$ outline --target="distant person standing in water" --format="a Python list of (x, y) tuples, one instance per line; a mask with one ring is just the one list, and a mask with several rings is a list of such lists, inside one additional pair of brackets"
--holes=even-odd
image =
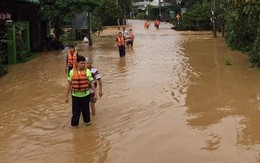
[(150, 25), (148, 20), (146, 20), (145, 24), (144, 22), (144, 27), (145, 29), (149, 29), (149, 27)]
[(74, 46), (72, 45), (70, 45), (68, 51), (67, 55), (66, 56), (65, 74), (66, 72), (69, 76), (70, 69), (71, 71), (73, 67), (76, 62), (77, 56), (78, 58), (78, 53)]
[(124, 57), (125, 55), (125, 40), (123, 36), (122, 32), (119, 32), (116, 40), (119, 51), (119, 55), (120, 57)]
[(160, 25), (160, 21), (159, 20), (155, 20), (155, 26), (158, 31)]

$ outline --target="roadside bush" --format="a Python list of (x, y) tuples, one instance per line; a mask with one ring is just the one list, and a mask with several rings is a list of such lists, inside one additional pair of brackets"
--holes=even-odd
[(8, 71), (6, 64), (7, 64), (6, 57), (7, 59), (7, 47), (8, 43), (11, 43), (7, 41), (6, 26), (6, 25), (2, 23), (4, 22), (0, 22), (1, 23), (3, 24), (0, 24), (0, 78), (4, 76)]
[(8, 70), (6, 65), (0, 64), (0, 78), (4, 76), (4, 75), (8, 73)]
[(227, 17), (225, 29), (226, 29), (226, 33), (225, 38), (226, 42), (230, 48), (244, 52), (248, 52), (253, 46), (255, 38), (256, 40), (255, 33), (255, 28), (251, 21), (253, 21), (248, 19), (248, 15), (245, 14), (243, 10), (244, 10), (244, 5), (240, 4), (242, 5), (237, 5), (235, 10), (227, 13)]
[(8, 44), (7, 40), (1, 39), (0, 42), (0, 78), (4, 76), (4, 75), (8, 73), (7, 65), (5, 64), (7, 55), (7, 42)]
[(136, 19), (146, 19), (146, 17), (145, 13), (139, 13), (136, 15)]
[(258, 29), (257, 36), (258, 36), (254, 42), (252, 50), (249, 51), (249, 60), (253, 67), (260, 67), (260, 45), (259, 47), (260, 43), (260, 36), (259, 38), (260, 33), (260, 29)]
[(226, 15), (225, 20), (226, 20), (225, 31), (226, 32), (225, 39), (228, 45), (231, 49), (238, 50), (244, 52), (246, 52), (249, 56), (249, 60), (252, 65), (253, 66), (260, 67), (260, 50), (259, 46), (260, 42), (260, 1), (256, 0), (252, 0), (250, 1), (241, 1), (240, 3), (234, 4), (230, 3), (226, 8), (225, 13), (226, 11)]
[[(192, 7), (192, 9), (183, 14), (181, 18), (180, 19), (179, 24), (174, 24), (176, 25), (174, 26), (178, 26), (180, 30), (209, 30), (212, 28), (212, 24), (210, 20), (211, 16), (211, 3), (209, 2), (205, 2), (201, 4), (197, 4)], [(177, 23), (177, 21), (175, 22)]]

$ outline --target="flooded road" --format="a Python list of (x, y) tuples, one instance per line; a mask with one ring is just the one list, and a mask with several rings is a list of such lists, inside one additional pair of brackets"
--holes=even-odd
[[(210, 33), (195, 34), (191, 32), (182, 33), (171, 30), (171, 24), (161, 23), (161, 30), (154, 30), (152, 22), (149, 30), (143, 29), (143, 21), (128, 20), (136, 38), (133, 48), (126, 49), (126, 57), (120, 59), (115, 41), (117, 31), (112, 31), (111, 37), (101, 33), (101, 37), (95, 39), (92, 47), (82, 45), (78, 46), (80, 54), (94, 59), (94, 64), (101, 73), (104, 86), (103, 90), (104, 96), (96, 103), (97, 115), (92, 117), (92, 125), (85, 127), (81, 121), (78, 128), (70, 127), (71, 109), (71, 99), (68, 104), (64, 103), (66, 90), (65, 57), (64, 52), (51, 52), (41, 53), (33, 60), (27, 63), (10, 66), (8, 75), (0, 79), (0, 115), (0, 162), (7, 163), (50, 163), (54, 162), (71, 163), (160, 163), (187, 163), (191, 162), (202, 163), (214, 162), (219, 163), (229, 162), (240, 163), (251, 163), (260, 162), (260, 84), (260, 70), (250, 68), (246, 56), (236, 52), (230, 52), (221, 38), (213, 39)], [(232, 65), (225, 65), (225, 61), (230, 59)]]

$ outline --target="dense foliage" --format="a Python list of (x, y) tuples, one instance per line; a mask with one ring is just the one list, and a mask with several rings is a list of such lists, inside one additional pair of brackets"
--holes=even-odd
[(106, 0), (100, 0), (99, 6), (96, 9), (94, 13), (94, 14), (99, 21), (104, 25), (116, 25), (117, 23), (117, 21), (118, 17), (121, 21), (124, 18), (122, 10), (116, 3), (116, 1)]
[[(244, 0), (216, 0), (216, 18), (217, 30), (222, 32), (225, 37), (226, 42), (229, 47), (234, 50), (238, 50), (244, 52), (248, 54), (250, 63), (256, 67), (260, 67), (260, 4), (260, 0), (252, 0), (248, 1)], [(181, 16), (179, 21), (175, 20), (175, 25), (180, 30), (185, 30), (189, 29), (193, 30), (208, 29), (212, 29), (212, 22), (209, 20), (213, 18), (211, 14), (212, 6), (212, 1), (202, 0), (193, 1), (185, 0), (181, 0), (178, 7), (184, 7), (188, 8), (187, 12)], [(167, 0), (171, 2), (175, 2), (171, 0)]]
[(97, 1), (95, 0), (65, 0), (67, 1), (61, 0), (51, 0), (53, 1), (47, 0), (39, 0), (40, 2), (40, 9), (39, 13), (42, 19), (44, 20), (48, 20), (52, 22), (54, 26), (54, 33), (57, 38), (58, 39), (63, 32), (60, 27), (61, 27), (62, 23), (66, 22), (70, 22), (74, 14), (83, 12), (84, 11), (88, 11), (90, 12), (97, 7)]
[(8, 72), (6, 64), (5, 65), (7, 54), (7, 43), (8, 45), (6, 30), (7, 30), (5, 25), (3, 24), (5, 23), (1, 23), (0, 26), (0, 78), (6, 74)]
[[(180, 30), (211, 30), (212, 28), (212, 20), (211, 22), (212, 15), (211, 11), (212, 9), (212, 4), (211, 0), (192, 0), (194, 1), (186, 0), (177, 0), (179, 1), (173, 0), (167, 0), (167, 2), (169, 2), (173, 5), (169, 7), (171, 8), (163, 7), (162, 10), (165, 19), (170, 21), (175, 25), (175, 29)], [(168, 15), (165, 13), (169, 13), (171, 12), (174, 14), (168, 14)], [(183, 9), (187, 11), (183, 13)], [(180, 17), (178, 18), (175, 16), (179, 15)]]
[(179, 22), (179, 26), (178, 28), (182, 30), (208, 30), (212, 28), (212, 24), (210, 20), (211, 16), (211, 4), (212, 3), (208, 2), (201, 3), (203, 4), (198, 3), (192, 6), (192, 7), (189, 11), (182, 15), (182, 16)]
[(118, 4), (122, 11), (122, 13), (124, 17), (124, 18), (128, 18), (130, 15), (129, 14), (132, 10), (132, 0), (117, 0), (117, 4)]
[(226, 32), (225, 39), (227, 43), (230, 48), (244, 52), (247, 52), (249, 55), (249, 59), (253, 66), (255, 66), (260, 67), (260, 46), (259, 48), (260, 42), (260, 1), (256, 0), (252, 0), (247, 2), (242, 0), (235, 3), (230, 3), (226, 6), (225, 11), (225, 21), (226, 19), (225, 32)]
[(47, 20), (52, 22), (54, 29), (54, 33), (59, 41), (60, 36), (64, 35), (64, 33), (61, 29), (61, 25), (66, 24), (66, 23), (70, 24), (71, 20), (74, 15), (78, 13), (82, 13), (83, 11), (87, 11), (92, 13), (92, 24), (93, 32), (99, 31), (103, 29), (103, 26), (108, 25), (116, 25), (119, 18), (121, 22), (124, 18), (128, 17), (127, 13), (130, 13), (131, 9), (131, 0), (87, 0), (89, 1), (83, 0), (70, 0), (66, 1), (62, 0), (40, 0), (40, 10), (39, 14), (43, 20)]

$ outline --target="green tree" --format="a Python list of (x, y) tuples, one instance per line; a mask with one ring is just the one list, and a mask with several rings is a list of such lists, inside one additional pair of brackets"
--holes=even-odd
[(116, 1), (112, 0), (102, 0), (99, 2), (99, 6), (96, 9), (94, 13), (97, 19), (101, 21), (103, 25), (113, 25), (117, 24), (117, 19), (119, 18), (121, 21), (124, 17), (121, 9), (116, 3)]
[(132, 5), (132, 1), (130, 0), (118, 0), (118, 4), (120, 7), (122, 11), (124, 16), (129, 17), (131, 11)]
[(62, 33), (62, 31), (60, 27), (61, 26), (63, 22), (70, 21), (74, 14), (79, 13), (83, 11), (88, 11), (90, 12), (97, 7), (97, 4), (96, 0), (48, 0), (39, 0), (40, 4), (40, 9), (39, 14), (43, 20), (47, 20), (52, 22), (54, 27), (54, 33), (59, 41), (59, 38)]
[(211, 3), (209, 2), (205, 2), (201, 4), (199, 4), (199, 3), (192, 6), (193, 7), (184, 14), (182, 16), (180, 20), (180, 27), (178, 28), (186, 30), (188, 29), (191, 30), (197, 29), (195, 30), (207, 30), (211, 29), (212, 25), (210, 21), (211, 15)]
[[(8, 54), (7, 51), (7, 45), (8, 43), (7, 38), (7, 34), (6, 34), (2, 35), (2, 36), (0, 40), (0, 78), (6, 74), (8, 72), (7, 67), (5, 64), (7, 55)], [(4, 25), (2, 25), (0, 29), (1, 34), (2, 33), (5, 33), (6, 31), (6, 26)]]
[(260, 50), (259, 46), (260, 42), (260, 1), (256, 0), (244, 1), (240, 0), (235, 2), (230, 2), (228, 6), (226, 6), (225, 11), (225, 17), (226, 23), (225, 30), (226, 32), (225, 39), (229, 47), (232, 49), (238, 50), (243, 52), (247, 52), (249, 55), (249, 60), (252, 64), (254, 66), (260, 67)]

